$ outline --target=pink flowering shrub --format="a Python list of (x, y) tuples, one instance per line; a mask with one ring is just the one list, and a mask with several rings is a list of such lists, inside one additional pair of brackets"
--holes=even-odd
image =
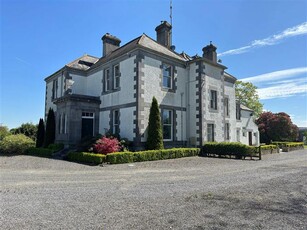
[(109, 138), (104, 136), (102, 137), (96, 141), (96, 144), (94, 144), (94, 152), (102, 154), (106, 154), (120, 151), (121, 150), (121, 146), (119, 141), (115, 138), (111, 137)]

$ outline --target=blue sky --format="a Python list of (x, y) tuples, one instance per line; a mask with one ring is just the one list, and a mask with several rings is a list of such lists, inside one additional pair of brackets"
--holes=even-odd
[[(155, 27), (163, 20), (169, 20), (169, 0), (144, 1), (132, 0), (99, 1), (83, 0), (1, 0), (1, 45), (0, 120), (1, 124), (13, 128), (27, 122), (38, 123), (39, 119), (44, 116), (45, 83), (44, 78), (50, 75), (68, 63), (86, 53), (94, 56), (101, 57), (102, 50), (101, 37), (108, 32), (120, 38), (123, 45), (143, 33), (155, 39)], [(291, 115), (292, 121), (299, 126), (307, 126), (307, 0), (211, 0), (198, 0), (194, 1), (180, 0), (173, 0), (173, 42), (178, 53), (184, 51), (191, 55), (202, 54), (202, 48), (212, 41), (218, 48), (219, 57), (228, 68), (228, 72), (240, 79), (252, 82), (259, 88), (258, 92), (265, 109), (274, 112), (285, 112)]]

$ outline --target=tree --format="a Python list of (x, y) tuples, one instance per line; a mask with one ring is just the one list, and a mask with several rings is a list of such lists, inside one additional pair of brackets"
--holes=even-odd
[(54, 143), (55, 139), (55, 117), (54, 112), (52, 108), (50, 108), (48, 112), (47, 120), (46, 125), (45, 137), (44, 142), (44, 147), (48, 147), (49, 145)]
[(269, 143), (272, 141), (294, 141), (297, 139), (298, 135), (298, 127), (294, 124), (292, 122), (289, 115), (283, 112), (277, 113), (267, 112), (263, 112), (256, 121), (256, 123), (258, 126), (260, 134), (260, 141), (263, 143)]
[(42, 147), (44, 143), (45, 133), (45, 127), (43, 119), (40, 119), (39, 122), (38, 128), (37, 132), (36, 145), (37, 148)]
[(11, 134), (9, 131), (8, 127), (0, 125), (0, 142), (5, 137)]
[(236, 81), (235, 86), (236, 99), (239, 100), (240, 104), (242, 104), (251, 109), (255, 112), (256, 117), (259, 117), (263, 110), (263, 105), (259, 100), (259, 96), (257, 92), (257, 87), (251, 83), (249, 82)]
[(23, 134), (28, 137), (35, 141), (36, 140), (37, 130), (38, 129), (37, 125), (35, 125), (31, 123), (23, 123), (21, 126), (10, 130), (11, 133), (15, 135), (19, 134)]
[(155, 97), (153, 97), (151, 106), (150, 110), (148, 126), (148, 135), (146, 144), (146, 148), (149, 150), (155, 150), (162, 149), (164, 148), (163, 143), (163, 137), (162, 130), (160, 113), (158, 103)]

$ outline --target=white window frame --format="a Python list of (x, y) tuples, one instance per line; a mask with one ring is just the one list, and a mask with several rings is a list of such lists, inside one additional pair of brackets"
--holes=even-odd
[[(162, 63), (162, 84), (163, 88), (168, 89), (172, 89), (173, 87), (173, 66), (164, 63), (163, 65)], [(169, 86), (164, 84), (164, 80), (166, 77), (168, 81), (169, 79), (170, 84)], [(170, 73), (167, 75), (165, 74), (167, 69), (169, 68), (171, 70), (167, 71)]]
[(214, 142), (215, 140), (214, 129), (214, 125), (213, 123), (209, 123), (208, 125), (207, 123), (207, 141), (210, 142)]
[[(119, 135), (119, 125), (120, 119), (120, 114), (118, 109), (114, 110), (112, 112), (112, 133), (118, 135)], [(116, 128), (118, 131), (118, 132), (116, 132)]]
[(225, 112), (226, 116), (229, 116), (229, 99), (230, 98), (226, 97), (224, 99), (224, 104)]
[[(114, 85), (114, 89), (118, 89), (120, 86), (120, 68), (119, 64), (118, 64), (114, 66), (113, 69), (113, 73)], [(116, 73), (116, 68), (118, 68), (118, 73)], [(117, 84), (118, 81), (118, 86)]]
[(210, 90), (210, 109), (217, 110), (218, 105), (217, 104), (217, 100), (218, 102), (217, 96), (218, 92), (215, 90)]
[(104, 70), (104, 91), (106, 92), (111, 90), (111, 82), (110, 69), (108, 68)]
[(226, 140), (230, 140), (230, 124), (229, 123), (225, 123), (225, 138)]
[[(173, 139), (173, 110), (169, 109), (163, 109), (162, 112), (162, 127), (163, 131), (165, 126), (170, 127), (170, 138), (164, 138), (164, 132), (163, 135), (163, 140), (166, 141), (172, 141)], [(164, 114), (168, 114), (170, 122), (171, 123), (165, 123)]]

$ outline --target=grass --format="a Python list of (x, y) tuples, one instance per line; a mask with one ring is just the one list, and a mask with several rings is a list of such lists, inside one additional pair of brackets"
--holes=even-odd
[(304, 145), (304, 149), (307, 149), (307, 145)]

